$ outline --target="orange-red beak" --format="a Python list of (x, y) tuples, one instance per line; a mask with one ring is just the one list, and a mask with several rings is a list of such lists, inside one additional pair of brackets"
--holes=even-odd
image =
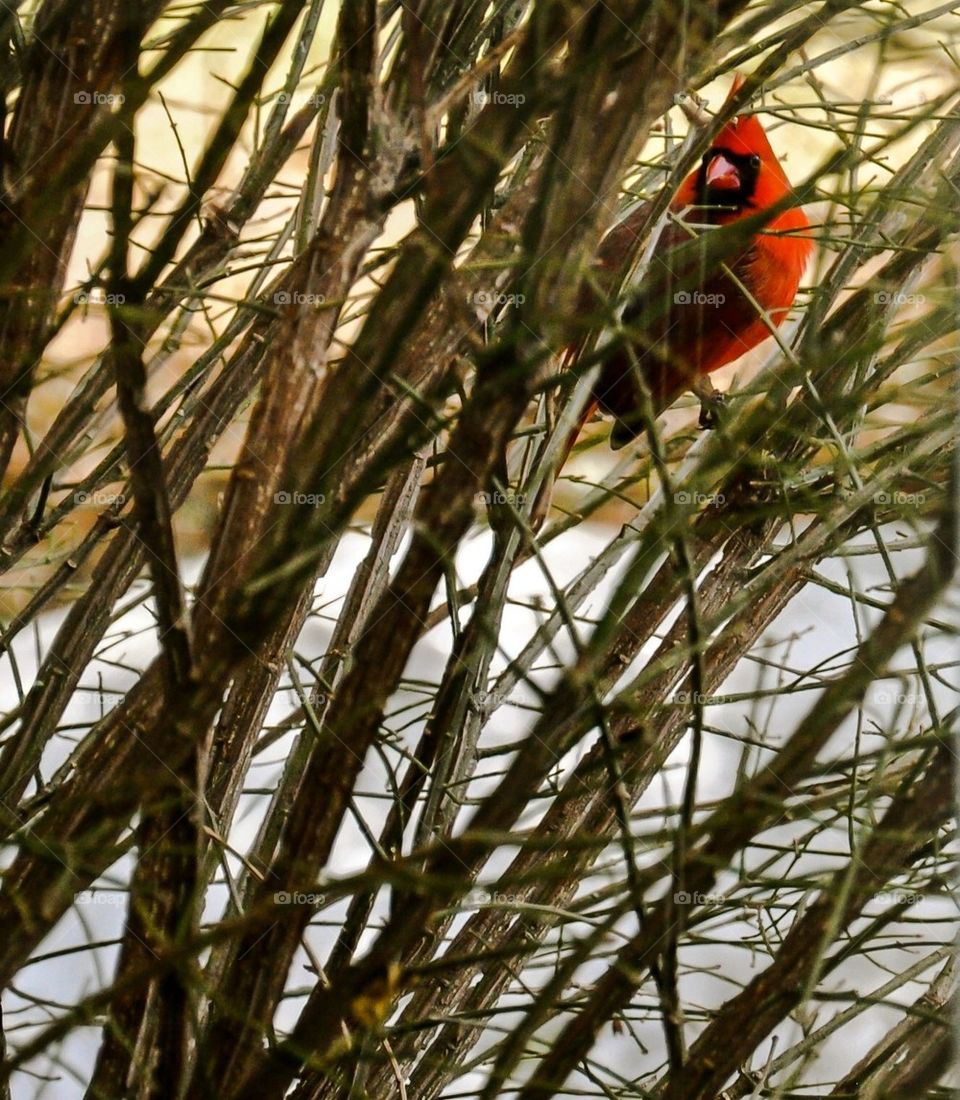
[(735, 191), (740, 189), (742, 182), (738, 168), (720, 152), (708, 164), (706, 174), (706, 184), (709, 189), (722, 191)]

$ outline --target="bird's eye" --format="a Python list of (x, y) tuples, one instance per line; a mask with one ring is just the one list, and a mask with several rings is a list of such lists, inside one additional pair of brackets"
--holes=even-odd
[(755, 168), (759, 168), (761, 163), (761, 159), (759, 155), (754, 154), (750, 158), (750, 162), (751, 167)]

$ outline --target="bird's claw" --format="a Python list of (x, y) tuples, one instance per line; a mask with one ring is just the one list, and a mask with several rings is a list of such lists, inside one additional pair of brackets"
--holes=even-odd
[(699, 419), (699, 427), (704, 430), (712, 429), (717, 427), (725, 401), (725, 395), (721, 392), (714, 390), (710, 394), (699, 394), (701, 403)]

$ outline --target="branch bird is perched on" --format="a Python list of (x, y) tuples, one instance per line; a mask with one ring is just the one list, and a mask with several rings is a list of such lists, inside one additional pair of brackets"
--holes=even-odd
[[(797, 206), (781, 210), (720, 258), (698, 244), (679, 249), (697, 236), (702, 243), (710, 236), (700, 228), (726, 226), (775, 207), (791, 194), (791, 186), (758, 118), (748, 115), (734, 118), (720, 132), (700, 163), (684, 180), (669, 206), (671, 218), (653, 249), (650, 266), (621, 319), (629, 336), (604, 361), (581, 427), (597, 407), (614, 417), (610, 445), (616, 450), (645, 431), (646, 423), (639, 372), (648, 390), (655, 416), (687, 389), (702, 392), (702, 379), (760, 344), (787, 317), (813, 246), (807, 219)], [(582, 301), (585, 316), (597, 312), (599, 287), (614, 285), (648, 220), (649, 203), (635, 210), (609, 232), (600, 245), (591, 286), (583, 288)], [(568, 348), (563, 359), (570, 364), (580, 348)], [(726, 102), (743, 84), (738, 75)]]

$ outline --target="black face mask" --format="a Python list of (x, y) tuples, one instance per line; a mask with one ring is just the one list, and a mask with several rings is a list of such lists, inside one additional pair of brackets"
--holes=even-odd
[[(714, 147), (709, 150), (702, 160), (697, 181), (697, 205), (710, 209), (739, 209), (752, 206), (761, 162), (761, 158), (755, 154), (736, 153), (724, 147)], [(721, 156), (735, 168), (740, 182), (738, 187), (734, 188), (725, 187), (719, 188), (710, 187), (707, 182), (707, 174), (710, 165), (717, 156)]]

